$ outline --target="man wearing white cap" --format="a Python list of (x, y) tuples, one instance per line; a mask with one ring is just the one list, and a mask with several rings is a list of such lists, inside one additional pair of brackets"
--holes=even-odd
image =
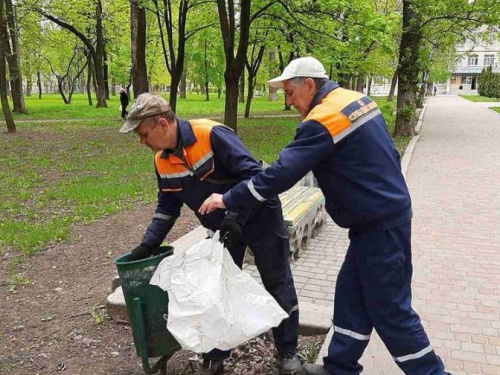
[(282, 87), (286, 94), (287, 105), (293, 105), (302, 117), (293, 142), (283, 149), (278, 160), (265, 170), (221, 195), (214, 194), (206, 200), (199, 210), (203, 215), (221, 207), (242, 213), (263, 201), (290, 188), (308, 172), (312, 170), (325, 196), (327, 211), (337, 225), (349, 229), (350, 244), (336, 283), (333, 325), (334, 333), (323, 365), (305, 364), (302, 369), (304, 375), (342, 375), (359, 374), (363, 368), (358, 362), (369, 341), (374, 327), (404, 374), (423, 375), (444, 375), (444, 365), (431, 346), (418, 315), (411, 307), (411, 281), (412, 273), (411, 250), (411, 200), (400, 166), (399, 154), (393, 143), (382, 115), (376, 103), (361, 93), (341, 88), (336, 82), (329, 81), (323, 65), (313, 57), (304, 57), (291, 61), (281, 75), (269, 81), (270, 87)]

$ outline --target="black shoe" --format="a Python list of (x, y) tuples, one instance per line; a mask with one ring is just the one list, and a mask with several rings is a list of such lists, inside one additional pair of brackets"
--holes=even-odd
[(196, 375), (217, 375), (222, 374), (224, 370), (223, 361), (221, 360), (203, 360), (202, 368), (198, 370), (193, 374)]
[(285, 354), (280, 357), (280, 367), (281, 373), (282, 375), (299, 374), (301, 369), (301, 363), (299, 357), (293, 352), (294, 353), (289, 353)]
[(307, 363), (303, 365), (301, 374), (304, 375), (331, 375), (329, 371), (327, 371), (325, 367), (322, 365), (320, 365)]

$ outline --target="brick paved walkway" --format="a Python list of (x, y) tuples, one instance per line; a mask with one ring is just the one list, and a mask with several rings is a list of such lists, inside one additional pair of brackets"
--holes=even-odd
[[(414, 279), (413, 283), (414, 307), (420, 315), (436, 350), (446, 363), (447, 369), (455, 375), (490, 374), (500, 375), (500, 115), (490, 110), (486, 106), (453, 96), (430, 97), (420, 136), (408, 171), (407, 178), (414, 205), (413, 235)], [(300, 300), (322, 305), (332, 306), (335, 279), (343, 259), (348, 242), (346, 232), (329, 221), (318, 237), (309, 242), (308, 248), (294, 265), (293, 270)], [(373, 337), (361, 361), (366, 375), (401, 374), (378, 337)]]

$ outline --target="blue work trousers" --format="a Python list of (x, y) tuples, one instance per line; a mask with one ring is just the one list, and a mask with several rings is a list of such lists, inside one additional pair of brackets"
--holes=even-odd
[(388, 229), (361, 234), (350, 233), (350, 244), (336, 283), (333, 324), (334, 334), (329, 346), (328, 356), (324, 358), (324, 365), (331, 374), (338, 375), (360, 374), (363, 368), (358, 362), (369, 341), (374, 327), (398, 366), (405, 374), (420, 375), (443, 375), (444, 366), (441, 360), (435, 353), (424, 330), (418, 315), (411, 307), (411, 285), (412, 271), (411, 248), (411, 221), (404, 224)]
[[(270, 207), (263, 207), (255, 217), (244, 226), (242, 240), (228, 249), (236, 265), (242, 267), (247, 244), (253, 252), (256, 266), (258, 270), (265, 288), (289, 315), (278, 327), (273, 328), (273, 337), (277, 350), (280, 354), (295, 353), (297, 347), (299, 319), (298, 300), (294, 284), (289, 260), (290, 250), (288, 230), (284, 224), (280, 202)], [(202, 355), (205, 360), (223, 360), (229, 357), (231, 351), (223, 351), (216, 349)]]

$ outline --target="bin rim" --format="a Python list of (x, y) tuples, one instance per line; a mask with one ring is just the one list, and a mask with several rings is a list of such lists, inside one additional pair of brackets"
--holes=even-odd
[(165, 257), (165, 255), (169, 253), (169, 252), (173, 254), (174, 248), (173, 246), (168, 245), (159, 247), (164, 250), (160, 253), (156, 255), (132, 261), (127, 261), (121, 260), (124, 258), (130, 255), (132, 253), (130, 252), (120, 255), (119, 257), (114, 260), (114, 262), (117, 266), (120, 265), (126, 265), (124, 264), (130, 265), (137, 264), (141, 262), (155, 260), (155, 259), (159, 259)]

